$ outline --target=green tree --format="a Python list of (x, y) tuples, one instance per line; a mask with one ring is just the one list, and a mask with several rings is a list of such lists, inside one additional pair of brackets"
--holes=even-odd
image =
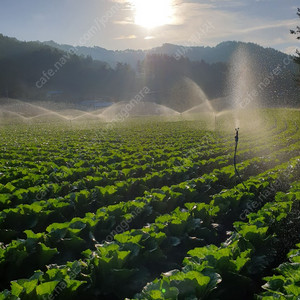
[[(300, 40), (300, 28), (298, 25), (297, 28), (294, 30), (290, 30), (291, 34), (295, 34), (298, 40)], [(300, 51), (298, 50), (296, 50), (297, 55), (295, 57), (295, 61), (299, 66), (299, 72), (300, 70)], [(300, 8), (298, 8), (297, 14), (300, 18)], [(297, 80), (300, 85), (300, 75), (298, 75)]]
[[(291, 30), (291, 34), (296, 34), (297, 35), (297, 39), (300, 39), (300, 28), (298, 25), (296, 29), (297, 30)], [(300, 18), (300, 8), (296, 9), (298, 10), (297, 14)]]

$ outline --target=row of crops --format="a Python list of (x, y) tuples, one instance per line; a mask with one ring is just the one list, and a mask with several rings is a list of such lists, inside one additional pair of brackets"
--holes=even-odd
[(109, 130), (102, 129), (100, 125), (71, 125), (9, 126), (0, 128), (1, 153), (0, 196), (0, 299), (235, 299), (297, 299), (300, 294), (300, 226), (299, 209), (300, 147), (299, 112), (288, 111), (284, 118), (277, 116), (277, 111), (265, 111), (265, 129), (241, 133), (238, 155), (238, 168), (244, 183), (239, 182), (232, 165), (234, 144), (233, 133), (205, 130), (199, 121), (159, 122), (134, 120)]

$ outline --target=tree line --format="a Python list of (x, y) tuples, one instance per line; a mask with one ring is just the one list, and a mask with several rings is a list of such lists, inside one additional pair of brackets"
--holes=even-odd
[[(187, 58), (158, 54), (148, 54), (144, 60), (138, 62), (135, 68), (125, 63), (118, 63), (113, 67), (106, 63), (87, 57), (65, 52), (38, 42), (22, 42), (15, 39), (0, 35), (0, 97), (5, 97), (29, 100), (50, 100), (72, 102), (96, 99), (110, 99), (115, 102), (131, 99), (140, 90), (147, 85), (152, 92), (148, 99), (165, 105), (166, 101), (171, 108), (173, 99), (177, 103), (191, 96), (191, 89), (204, 91), (208, 99), (213, 99), (227, 96), (228, 88), (227, 88), (230, 69), (229, 64), (223, 62), (210, 64), (203, 61), (193, 61)], [(274, 77), (263, 92), (266, 105), (294, 104), (300, 91), (292, 79), (294, 75), (291, 67), (282, 69), (282, 73)], [(267, 57), (267, 52), (257, 53), (258, 48), (248, 49), (257, 59), (262, 72), (258, 72), (257, 76), (261, 76), (261, 82), (271, 72), (278, 61), (282, 62), (286, 56), (281, 53)]]

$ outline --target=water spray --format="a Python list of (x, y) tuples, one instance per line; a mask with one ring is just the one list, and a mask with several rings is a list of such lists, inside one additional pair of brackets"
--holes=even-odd
[(236, 165), (237, 161), (237, 151), (239, 139), (239, 128), (235, 128), (235, 144), (234, 161), (234, 167), (236, 176), (238, 177), (241, 183), (244, 187), (245, 188), (247, 187), (245, 186), (239, 173)]
[(214, 123), (214, 128), (216, 131), (217, 127), (217, 115), (218, 114), (214, 113), (214, 120), (215, 118)]

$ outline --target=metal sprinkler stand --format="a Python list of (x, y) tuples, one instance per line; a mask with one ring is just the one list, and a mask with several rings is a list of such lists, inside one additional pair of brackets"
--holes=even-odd
[(235, 128), (235, 144), (234, 161), (234, 167), (236, 176), (237, 176), (244, 187), (245, 189), (246, 187), (243, 182), (239, 173), (236, 165), (237, 161), (237, 151), (239, 139), (239, 128)]

